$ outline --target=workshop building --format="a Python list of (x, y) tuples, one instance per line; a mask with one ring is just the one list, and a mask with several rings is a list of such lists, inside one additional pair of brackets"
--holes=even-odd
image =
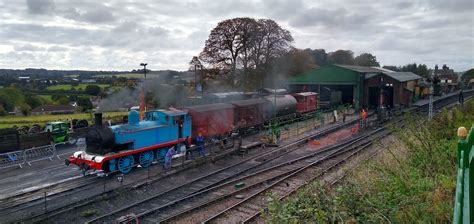
[(328, 107), (340, 104), (352, 104), (356, 109), (378, 105), (378, 98), (374, 97), (376, 93), (380, 94), (380, 88), (382, 84), (387, 102), (392, 106), (396, 104), (410, 105), (412, 95), (415, 84), (421, 78), (410, 72), (395, 72), (382, 68), (348, 65), (332, 64), (326, 65), (298, 75), (289, 78), (288, 82), (288, 86), (291, 92), (307, 92), (309, 91), (318, 93), (319, 99), (319, 105), (323, 107)]

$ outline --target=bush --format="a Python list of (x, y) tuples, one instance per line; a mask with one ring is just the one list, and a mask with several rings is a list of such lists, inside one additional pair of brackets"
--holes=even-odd
[(100, 86), (96, 85), (87, 85), (85, 89), (85, 92), (90, 95), (97, 96), (101, 91), (101, 90)]
[(31, 111), (31, 107), (27, 104), (24, 103), (20, 105), (19, 108), (22, 113), (24, 116), (28, 116), (29, 115)]

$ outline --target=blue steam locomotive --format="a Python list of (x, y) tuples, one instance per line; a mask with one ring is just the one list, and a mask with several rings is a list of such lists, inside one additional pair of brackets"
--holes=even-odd
[(108, 172), (118, 171), (125, 174), (130, 172), (134, 166), (139, 165), (143, 167), (148, 167), (156, 160), (162, 160), (169, 149), (178, 145), (183, 144), (189, 145), (191, 133), (191, 118), (185, 111), (174, 110), (159, 110), (146, 112), (144, 120), (140, 121), (139, 114), (137, 111), (130, 111), (128, 117), (128, 123), (120, 125), (110, 126), (102, 123), (102, 113), (95, 113), (95, 124), (88, 132), (86, 136), (86, 147), (85, 151), (77, 151), (65, 161), (66, 165), (73, 164), (79, 166), (84, 172), (88, 170), (94, 170)]

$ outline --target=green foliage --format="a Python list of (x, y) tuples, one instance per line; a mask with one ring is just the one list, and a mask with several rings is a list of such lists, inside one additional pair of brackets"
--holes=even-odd
[(83, 109), (83, 111), (89, 110), (93, 108), (93, 106), (89, 98), (87, 97), (79, 97), (77, 102), (78, 106), (82, 107)]
[(21, 111), (24, 116), (28, 116), (29, 115), (31, 111), (31, 107), (27, 104), (25, 103), (21, 103), (19, 106), (20, 111)]
[(402, 66), (393, 66), (389, 65), (383, 66), (383, 68), (395, 71), (406, 72), (412, 72), (422, 77), (423, 77), (427, 78), (429, 74), (429, 70), (426, 64), (420, 64), (412, 63), (414, 64), (409, 64)]
[(15, 108), (15, 106), (20, 104), (24, 102), (24, 98), (23, 93), (18, 89), (13, 87), (10, 87), (6, 88), (0, 89), (0, 105), (2, 105), (6, 111), (13, 111)]
[(361, 66), (376, 67), (380, 67), (380, 65), (375, 56), (369, 53), (364, 53), (356, 57), (355, 58), (355, 64)]
[(354, 60), (354, 56), (352, 51), (348, 50), (338, 50), (334, 52), (330, 52), (328, 55), (328, 62), (331, 63), (337, 64), (354, 65), (355, 61)]
[(63, 96), (59, 97), (56, 101), (56, 104), (59, 105), (67, 105), (69, 103), (69, 99), (65, 96)]
[(7, 113), (7, 112), (4, 108), (2, 104), (0, 104), (0, 115), (6, 115)]
[(25, 103), (29, 105), (31, 108), (35, 108), (44, 104), (45, 100), (43, 98), (30, 94), (25, 94)]
[(283, 203), (274, 198), (270, 201), (268, 210), (264, 215), (265, 220), (270, 223), (332, 223), (336, 222), (363, 223), (447, 223), (451, 222), (453, 207), (452, 203), (454, 194), (456, 169), (456, 146), (457, 142), (456, 131), (457, 127), (462, 126), (470, 127), (474, 120), (474, 102), (470, 101), (461, 109), (454, 108), (450, 111), (444, 111), (439, 114), (431, 121), (420, 123), (421, 117), (412, 116), (410, 121), (402, 128), (393, 130), (397, 140), (405, 148), (396, 150), (391, 147), (386, 148), (384, 155), (385, 160), (378, 160), (362, 166), (359, 171), (360, 177), (354, 176), (346, 183), (336, 189), (327, 189), (316, 184), (312, 184), (293, 197)]
[(90, 95), (96, 96), (100, 93), (101, 89), (100, 86), (96, 85), (87, 85), (85, 89), (85, 92)]

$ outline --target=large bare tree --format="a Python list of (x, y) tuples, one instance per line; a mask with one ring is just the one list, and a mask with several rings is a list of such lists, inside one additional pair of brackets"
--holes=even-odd
[(225, 20), (219, 23), (211, 32), (199, 57), (202, 61), (214, 67), (230, 70), (230, 77), (233, 82), (237, 71), (241, 71), (241, 74), (245, 77), (251, 74), (258, 74), (257, 78), (261, 78), (262, 75), (269, 73), (272, 62), (289, 51), (293, 39), (290, 32), (280, 27), (275, 21), (268, 19), (261, 19), (257, 20), (244, 17)]

